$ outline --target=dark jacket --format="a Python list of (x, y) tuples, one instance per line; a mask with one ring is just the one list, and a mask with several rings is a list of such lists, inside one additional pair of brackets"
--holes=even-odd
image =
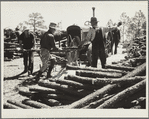
[(55, 41), (54, 36), (50, 31), (46, 31), (48, 32), (45, 32), (41, 39), (40, 46), (41, 44), (41, 48), (44, 48), (49, 50), (49, 51), (53, 48), (55, 48)]
[(22, 33), (19, 38), (19, 42), (21, 40), (22, 41), (23, 49), (30, 49), (34, 47), (35, 43), (33, 34), (30, 33), (29, 37), (27, 38), (26, 38), (24, 33)]
[(115, 28), (112, 32), (113, 34), (113, 40), (114, 38), (117, 43), (120, 41), (120, 30), (116, 28), (116, 30)]
[(96, 49), (100, 49), (105, 48), (105, 43), (102, 33), (102, 29), (100, 28), (96, 30), (96, 34), (94, 40), (92, 42), (92, 48)]

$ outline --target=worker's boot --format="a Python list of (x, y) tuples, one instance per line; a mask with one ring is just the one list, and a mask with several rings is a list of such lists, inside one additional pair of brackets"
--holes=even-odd
[(47, 74), (47, 78), (51, 78), (52, 77), (51, 74), (52, 70), (54, 67), (56, 61), (54, 60), (56, 59), (51, 59), (51, 65), (49, 67)]
[(51, 78), (52, 77), (51, 74), (53, 67), (49, 66), (49, 68), (47, 74), (47, 78)]
[(23, 73), (26, 73), (28, 70), (29, 69), (25, 66)]
[(37, 80), (34, 82), (38, 82), (39, 81), (42, 74), (42, 73), (43, 72), (39, 71), (35, 78)]

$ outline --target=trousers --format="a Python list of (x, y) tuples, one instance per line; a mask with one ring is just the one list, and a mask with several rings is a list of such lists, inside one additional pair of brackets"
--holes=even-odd
[(99, 58), (100, 59), (102, 68), (105, 68), (106, 61), (106, 57), (105, 50), (104, 48), (96, 48), (92, 47), (92, 67), (97, 67), (98, 59)]
[(33, 53), (32, 51), (26, 51), (28, 52), (23, 52), (23, 59), (25, 70), (29, 70), (32, 74), (33, 70), (33, 64), (34, 60)]
[(42, 62), (42, 66), (40, 70), (40, 72), (44, 72), (46, 69), (50, 67), (53, 68), (55, 63), (54, 64), (54, 60), (51, 56), (49, 50), (45, 49), (46, 48), (41, 48), (40, 57)]

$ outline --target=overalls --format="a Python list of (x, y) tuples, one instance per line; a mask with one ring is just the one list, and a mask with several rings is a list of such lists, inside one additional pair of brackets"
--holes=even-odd
[(102, 68), (105, 68), (106, 60), (105, 48), (104, 43), (104, 39), (102, 34), (102, 30), (101, 29), (97, 29), (96, 32), (95, 38), (93, 39), (92, 44), (92, 67), (97, 67), (98, 57), (99, 57), (101, 62)]

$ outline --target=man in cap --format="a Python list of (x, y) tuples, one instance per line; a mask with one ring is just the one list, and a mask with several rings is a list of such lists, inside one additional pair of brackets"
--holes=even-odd
[(55, 59), (50, 55), (50, 51), (53, 50), (57, 50), (59, 49), (55, 46), (55, 42), (54, 35), (53, 35), (56, 30), (56, 26), (57, 26), (55, 23), (51, 22), (49, 26), (49, 30), (48, 31), (44, 33), (43, 38), (42, 36), (40, 44), (41, 46), (41, 50), (40, 55), (42, 63), (42, 66), (40, 70), (36, 76), (36, 82), (38, 82), (42, 73), (48, 69), (47, 76), (47, 78), (53, 77), (51, 76), (51, 72), (53, 68), (55, 63)]
[(24, 69), (23, 73), (29, 72), (28, 73), (28, 75), (31, 75), (33, 71), (33, 59), (34, 61), (33, 52), (32, 53), (31, 49), (34, 49), (35, 44), (34, 35), (31, 33), (30, 32), (28, 27), (27, 26), (19, 37), (19, 42), (20, 46), (23, 51), (23, 55)]
[(89, 42), (92, 44), (89, 44), (93, 46), (91, 46), (92, 52), (91, 50), (92, 54), (92, 59), (91, 66), (93, 67), (97, 67), (97, 65), (98, 57), (99, 57), (101, 62), (102, 68), (105, 68), (106, 60), (105, 47), (105, 43), (102, 32), (102, 29), (97, 26), (97, 24), (98, 22), (96, 17), (91, 17), (91, 18), (90, 22), (92, 27), (90, 29), (86, 37), (86, 39), (82, 42), (80, 47)]

